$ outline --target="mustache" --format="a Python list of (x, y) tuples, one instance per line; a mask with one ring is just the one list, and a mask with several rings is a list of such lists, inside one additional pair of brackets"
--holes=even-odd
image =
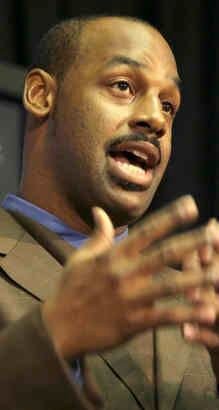
[(160, 142), (157, 138), (149, 137), (146, 135), (144, 135), (136, 133), (137, 134), (129, 134), (118, 137), (111, 140), (106, 143), (106, 152), (108, 152), (112, 149), (117, 145), (125, 142), (132, 141), (141, 141), (148, 142), (156, 147), (159, 151), (160, 157), (161, 155)]

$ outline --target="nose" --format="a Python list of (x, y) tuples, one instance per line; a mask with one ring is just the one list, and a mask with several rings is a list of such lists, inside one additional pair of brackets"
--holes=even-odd
[(137, 102), (133, 104), (135, 104), (129, 123), (130, 128), (138, 132), (150, 134), (157, 138), (161, 138), (166, 132), (166, 123), (164, 115), (162, 111), (161, 103), (158, 95), (154, 93), (147, 93), (146, 97), (142, 98)]

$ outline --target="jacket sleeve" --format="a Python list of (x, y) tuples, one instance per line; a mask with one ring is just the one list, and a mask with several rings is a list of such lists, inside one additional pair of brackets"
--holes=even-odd
[(9, 325), (0, 332), (0, 364), (1, 368), (0, 377), (0, 408), (6, 410), (92, 410), (97, 408), (98, 400), (94, 403), (87, 399), (85, 395), (81, 393), (80, 389), (74, 382), (68, 365), (56, 352), (41, 318), (40, 306), (38, 306), (26, 315)]

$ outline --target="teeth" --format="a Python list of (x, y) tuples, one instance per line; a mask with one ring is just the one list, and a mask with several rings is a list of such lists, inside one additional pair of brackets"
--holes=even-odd
[(135, 166), (131, 164), (126, 163), (118, 161), (119, 166), (125, 169), (130, 171), (134, 174), (138, 174), (141, 175), (145, 174), (145, 172), (142, 168)]
[(139, 150), (127, 150), (127, 152), (130, 152), (136, 156), (140, 158), (141, 158), (146, 161), (148, 160), (148, 156), (147, 155), (142, 153), (142, 152), (137, 151)]

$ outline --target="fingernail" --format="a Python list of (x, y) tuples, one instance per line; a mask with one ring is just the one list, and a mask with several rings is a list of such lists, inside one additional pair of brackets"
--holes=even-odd
[(197, 206), (193, 197), (189, 195), (188, 195), (181, 197), (178, 201), (178, 211), (183, 220), (185, 219), (189, 221), (190, 219), (193, 220), (198, 216), (198, 210)]
[(183, 332), (185, 337), (190, 340), (194, 339), (197, 334), (197, 330), (194, 326), (189, 324), (185, 324), (184, 327)]
[(99, 207), (96, 206), (92, 208), (92, 213), (95, 224), (96, 225), (98, 225), (100, 220), (101, 210)]
[(218, 243), (219, 241), (219, 231), (218, 224), (213, 222), (214, 223), (210, 223), (207, 227), (209, 234), (213, 236), (213, 241)]
[(208, 226), (213, 226), (211, 225), (217, 226), (217, 222), (216, 218), (211, 218), (208, 222)]

